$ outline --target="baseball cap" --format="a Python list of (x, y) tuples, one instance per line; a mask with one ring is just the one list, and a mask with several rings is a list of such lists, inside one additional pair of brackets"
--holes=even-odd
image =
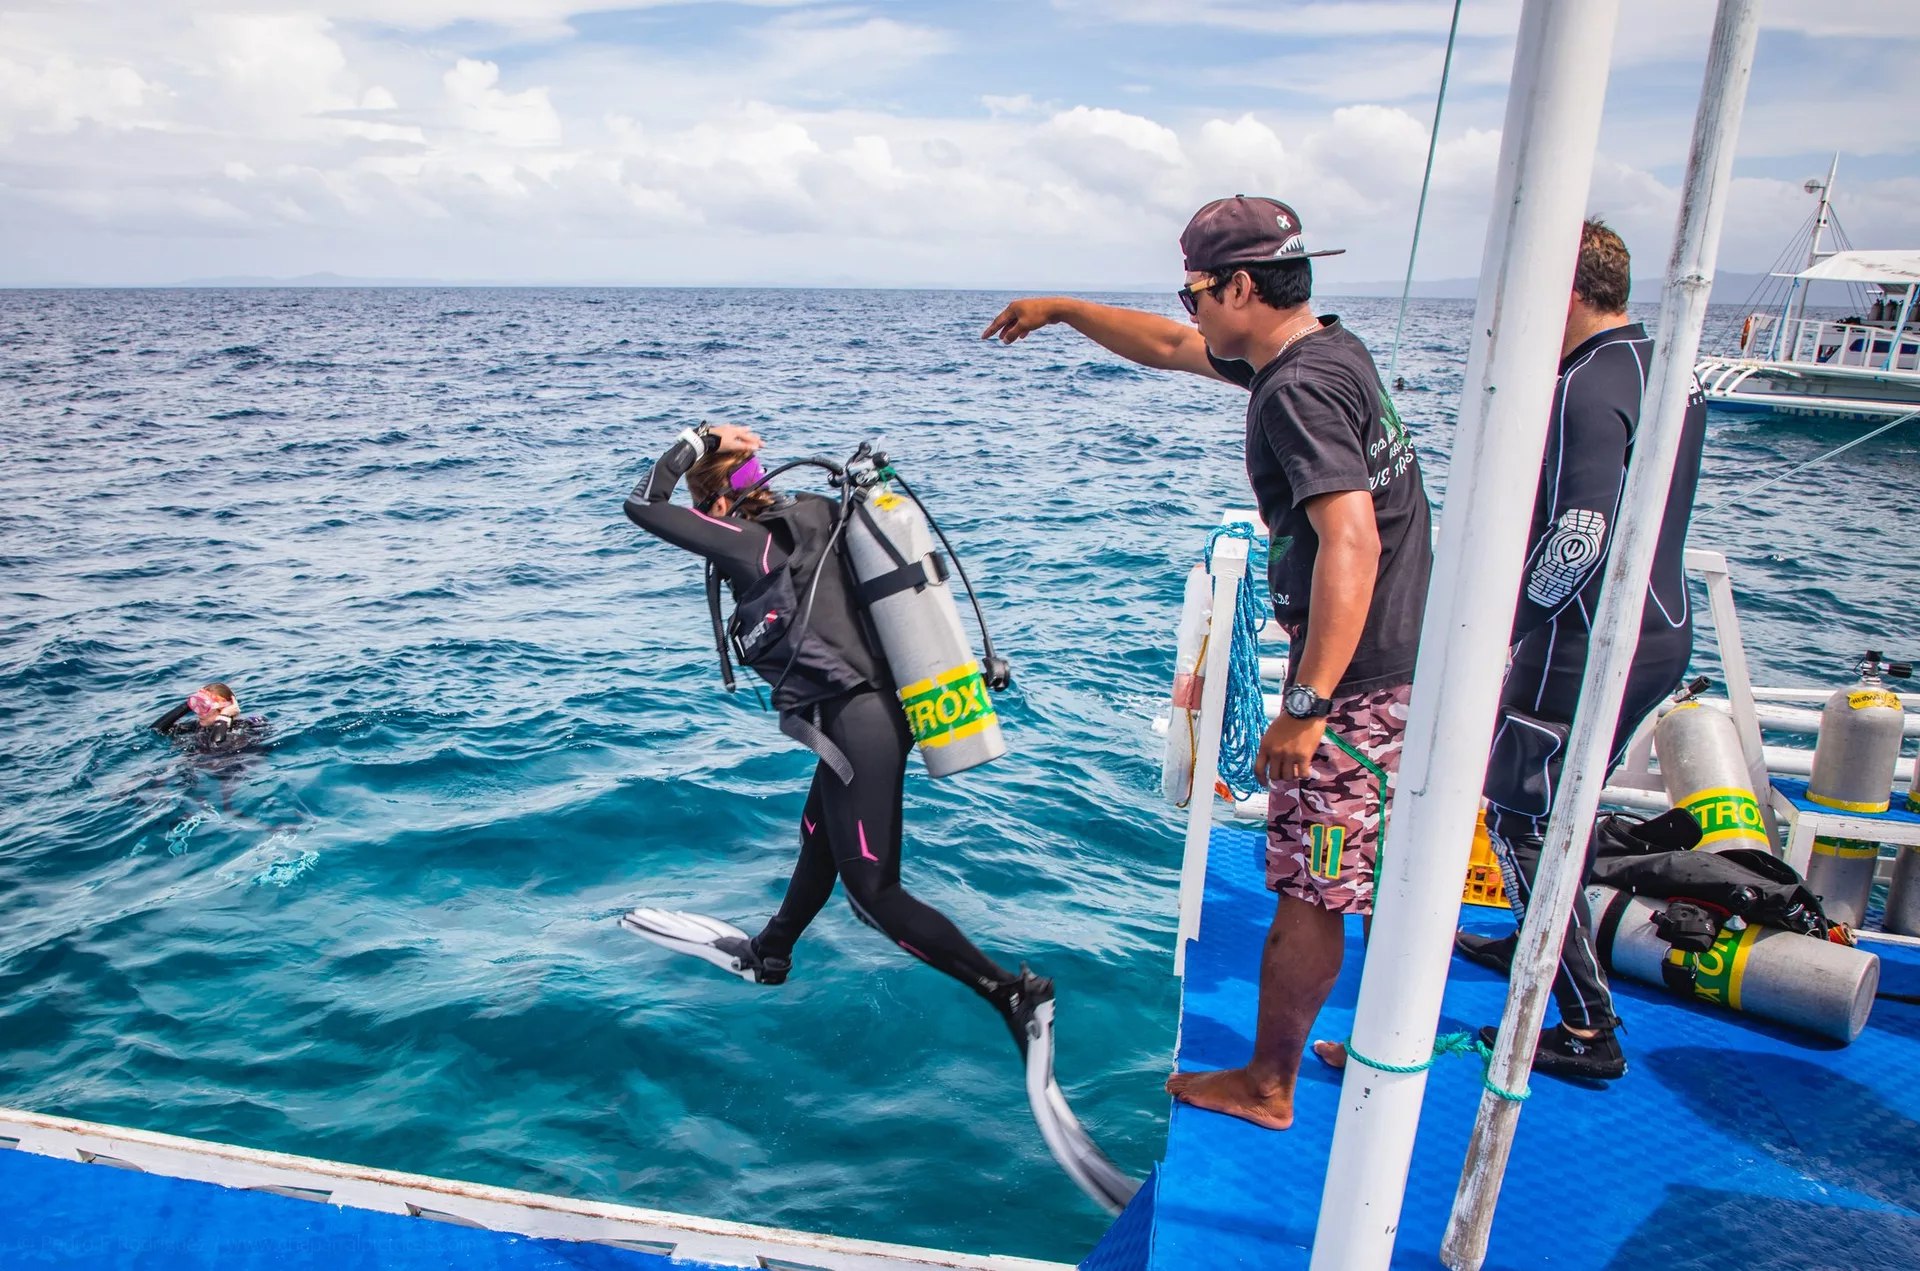
[(1179, 238), (1187, 270), (1198, 272), (1232, 264), (1303, 259), (1343, 254), (1345, 249), (1307, 251), (1299, 217), (1289, 205), (1264, 197), (1237, 196), (1208, 203), (1195, 214)]

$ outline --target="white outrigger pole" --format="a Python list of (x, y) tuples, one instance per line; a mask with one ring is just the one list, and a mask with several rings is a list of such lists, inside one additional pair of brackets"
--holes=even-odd
[[(1446, 979), (1525, 551), (1531, 508), (1526, 497), (1537, 485), (1608, 74), (1619, 0), (1527, 0), (1522, 11), (1482, 277), (1402, 759), (1376, 883), (1376, 907), (1312, 1255), (1313, 1271), (1387, 1268), (1391, 1259), (1427, 1074)], [(1362, 1057), (1409, 1070), (1387, 1071), (1367, 1065)]]
[[(1606, 570), (1565, 766), (1513, 965), (1509, 995), (1489, 1070), (1489, 1085), (1510, 1091), (1530, 1070), (1574, 895), (1583, 884), (1587, 840), (1605, 781), (1613, 734), (1638, 638), (1648, 583), (1694, 379), (1692, 372), (1709, 297), (1737, 135), (1752, 66), (1758, 26), (1757, 0), (1720, 0), (1661, 307), (1657, 346)], [(1484, 1094), (1440, 1258), (1453, 1271), (1478, 1271), (1484, 1261), (1493, 1214), (1519, 1114), (1519, 1104), (1490, 1093)]]

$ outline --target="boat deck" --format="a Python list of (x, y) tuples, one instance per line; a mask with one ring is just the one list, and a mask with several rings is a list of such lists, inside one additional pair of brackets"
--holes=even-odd
[[(1524, 1110), (1493, 1231), (1488, 1268), (1801, 1268), (1821, 1266), (1893, 1271), (1920, 1265), (1920, 971), (1920, 948), (1874, 944), (1883, 962), (1880, 999), (1864, 1034), (1849, 1048), (1632, 983), (1616, 983), (1631, 1072), (1619, 1083), (1590, 1087), (1539, 1076)], [(1084, 1266), (1095, 1270), (1306, 1267), (1336, 1111), (1340, 1075), (1309, 1058), (1298, 1090), (1296, 1128), (1280, 1134), (1176, 1104), (1163, 1163), (1128, 1215)], [(1179, 1067), (1204, 1070), (1243, 1062), (1250, 1049), (1258, 952), (1273, 905), (1263, 888), (1260, 833), (1224, 827), (1213, 831), (1200, 940), (1188, 952)], [(1481, 1091), (1480, 1062), (1458, 1056), (1438, 1063), (1430, 1075), (1394, 1266), (1433, 1268)], [(1441, 1032), (1467, 1030), (1499, 1020), (1506, 982), (1457, 959), (1444, 1001)], [(1362, 954), (1357, 920), (1350, 922), (1347, 965), (1313, 1035), (1342, 1040), (1350, 1029)], [(1511, 926), (1504, 910), (1468, 908), (1467, 925), (1495, 933)]]

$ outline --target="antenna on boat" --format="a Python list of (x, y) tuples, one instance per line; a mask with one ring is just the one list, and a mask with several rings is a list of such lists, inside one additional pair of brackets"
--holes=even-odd
[(1588, 838), (1606, 776), (1612, 735), (1638, 639), (1650, 574), (1694, 380), (1692, 370), (1704, 321), (1733, 165), (1734, 148), (1753, 65), (1758, 27), (1758, 0), (1719, 0), (1661, 308), (1659, 336), (1604, 580), (1564, 770), (1566, 777), (1554, 801), (1540, 863), (1514, 957), (1508, 1001), (1489, 1065), (1483, 1097), (1440, 1258), (1451, 1271), (1478, 1271), (1485, 1259), (1494, 1210), (1519, 1116), (1519, 1103), (1501, 1095), (1520, 1088), (1531, 1067), (1574, 896), (1582, 886)]
[[(1802, 186), (1806, 193), (1818, 195), (1818, 204), (1814, 219), (1807, 260), (1802, 270), (1809, 270), (1822, 259), (1822, 240), (1832, 220), (1831, 199), (1840, 154), (1836, 151), (1833, 156), (1825, 182), (1810, 177)], [(1796, 322), (1803, 319), (1811, 283), (1795, 280), (1796, 292), (1791, 320)]]

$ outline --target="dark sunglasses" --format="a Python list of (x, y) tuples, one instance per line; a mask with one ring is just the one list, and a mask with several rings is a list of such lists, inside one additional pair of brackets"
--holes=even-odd
[(1197, 316), (1199, 294), (1220, 285), (1217, 279), (1209, 277), (1183, 286), (1175, 292), (1183, 307), (1190, 316)]

